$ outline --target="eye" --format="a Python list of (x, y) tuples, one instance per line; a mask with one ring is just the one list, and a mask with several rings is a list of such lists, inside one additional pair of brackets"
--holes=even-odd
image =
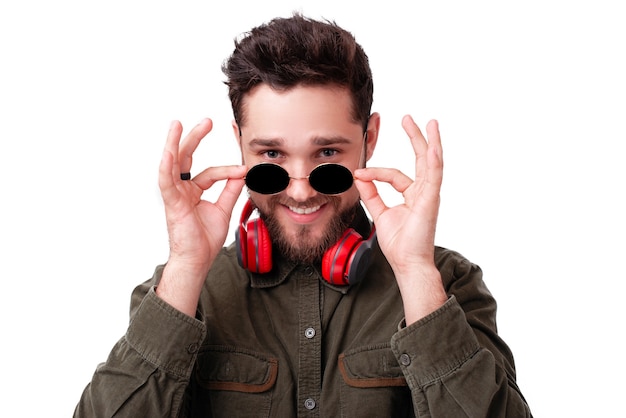
[(266, 158), (271, 159), (276, 159), (280, 157), (280, 152), (275, 150), (266, 150), (268, 151), (264, 151), (263, 154)]
[(326, 157), (327, 158), (335, 156), (340, 152), (338, 150), (334, 149), (326, 148), (328, 149), (322, 149), (320, 153), (322, 157)]

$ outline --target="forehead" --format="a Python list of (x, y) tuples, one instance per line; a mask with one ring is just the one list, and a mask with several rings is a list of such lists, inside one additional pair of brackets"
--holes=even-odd
[(360, 123), (355, 121), (351, 96), (346, 88), (334, 86), (297, 86), (287, 90), (279, 91), (263, 84), (254, 88), (246, 97), (244, 101), (245, 123), (242, 127), (242, 131), (246, 137), (277, 138), (326, 137), (353, 137), (360, 138), (362, 128)]

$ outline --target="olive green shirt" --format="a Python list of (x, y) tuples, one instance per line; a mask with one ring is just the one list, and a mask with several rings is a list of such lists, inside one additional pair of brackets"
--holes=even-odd
[[(424, 417), (454, 418), (461, 417), (527, 417), (531, 414), (516, 384), (512, 353), (496, 332), (496, 303), (483, 281), (481, 270), (457, 253), (441, 248), (436, 248), (436, 261), (450, 298), (440, 309), (408, 327), (404, 323), (403, 303), (392, 271), (383, 254), (376, 247), (373, 263), (360, 283), (347, 287), (332, 286), (321, 278), (319, 266), (294, 264), (277, 258), (273, 272), (263, 275), (250, 273), (238, 265), (235, 248), (232, 244), (220, 253), (207, 277), (195, 318), (191, 318), (168, 305), (154, 293), (163, 269), (158, 267), (152, 279), (136, 288), (132, 296), (130, 322), (127, 332), (113, 348), (106, 362), (98, 366), (75, 411), (74, 417)], [(357, 230), (365, 236), (369, 227), (362, 212)]]

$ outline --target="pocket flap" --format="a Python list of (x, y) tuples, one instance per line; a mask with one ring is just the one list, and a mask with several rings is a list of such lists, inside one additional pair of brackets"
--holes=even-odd
[(276, 380), (278, 368), (278, 360), (255, 352), (238, 349), (231, 347), (214, 346), (203, 348), (198, 358), (196, 374), (197, 381), (204, 387), (210, 390), (223, 390), (253, 393), (265, 392), (273, 386)]
[(408, 386), (401, 369), (389, 346), (377, 346), (353, 350), (339, 355), (339, 368), (344, 380), (349, 386), (363, 388), (368, 388), (398, 386)]

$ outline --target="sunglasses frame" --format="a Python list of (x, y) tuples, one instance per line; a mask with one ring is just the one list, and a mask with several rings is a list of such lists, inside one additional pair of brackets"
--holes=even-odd
[[(311, 187), (319, 193), (327, 195), (339, 195), (349, 190), (354, 183), (354, 175), (348, 168), (342, 165), (334, 163), (324, 163), (317, 166), (305, 177), (294, 177), (290, 176), (286, 169), (278, 164), (272, 163), (260, 163), (250, 168), (245, 177), (246, 185), (250, 191), (266, 195), (272, 195), (280, 193), (288, 188), (291, 180), (300, 180), (307, 179)], [(320, 187), (319, 181), (314, 179), (321, 176), (322, 184), (329, 184), (330, 177), (341, 180), (343, 186), (338, 188)], [(273, 176), (276, 187), (270, 188), (265, 187), (265, 191), (261, 191), (263, 187), (257, 187), (263, 181), (261, 177), (267, 177), (268, 173)], [(346, 176), (342, 180), (340, 176)], [(271, 173), (267, 170), (274, 171)], [(253, 174), (252, 178), (249, 173)], [(310, 179), (313, 178), (313, 183)], [(265, 176), (262, 176), (265, 172)]]

